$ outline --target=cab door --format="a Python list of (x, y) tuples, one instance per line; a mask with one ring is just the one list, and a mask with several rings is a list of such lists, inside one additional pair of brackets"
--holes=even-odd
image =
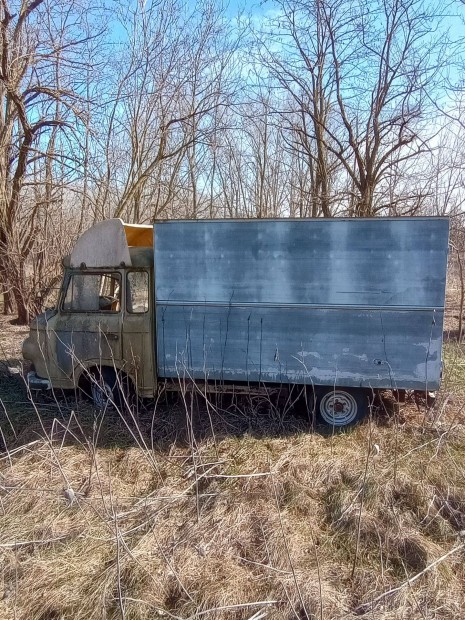
[(120, 368), (122, 363), (122, 343), (121, 334), (122, 312), (122, 277), (118, 271), (102, 271), (71, 271), (66, 284), (60, 311), (55, 324), (56, 356), (59, 367), (70, 377), (93, 365)]
[(153, 360), (152, 313), (150, 272), (146, 269), (130, 269), (125, 273), (125, 304), (122, 324), (123, 344), (123, 357), (125, 361), (125, 371), (132, 377), (140, 396), (150, 396), (154, 394), (155, 384)]

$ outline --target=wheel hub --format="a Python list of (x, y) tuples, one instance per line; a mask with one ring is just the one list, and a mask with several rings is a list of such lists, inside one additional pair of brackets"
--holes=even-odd
[(357, 402), (352, 394), (343, 390), (335, 390), (325, 394), (321, 399), (320, 404), (320, 414), (325, 423), (334, 426), (345, 426), (354, 422), (358, 414), (358, 407)]

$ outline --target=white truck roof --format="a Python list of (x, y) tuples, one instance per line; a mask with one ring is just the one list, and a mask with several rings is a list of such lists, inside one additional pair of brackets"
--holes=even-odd
[(130, 268), (132, 262), (129, 247), (153, 247), (153, 225), (126, 224), (120, 218), (114, 218), (97, 223), (79, 237), (70, 256), (70, 267), (79, 268), (83, 263), (88, 267), (101, 267), (118, 266), (123, 263)]

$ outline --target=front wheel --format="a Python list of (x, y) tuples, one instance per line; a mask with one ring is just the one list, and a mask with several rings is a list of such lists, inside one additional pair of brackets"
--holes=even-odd
[(91, 397), (94, 407), (100, 410), (104, 410), (116, 404), (116, 400), (118, 396), (117, 376), (114, 370), (109, 368), (103, 368), (98, 372), (93, 373), (90, 379), (90, 389)]
[(352, 425), (364, 418), (368, 411), (368, 395), (363, 389), (342, 388), (336, 387), (334, 388), (328, 388), (320, 392), (318, 396), (316, 410), (318, 423), (319, 422), (328, 426), (340, 428)]

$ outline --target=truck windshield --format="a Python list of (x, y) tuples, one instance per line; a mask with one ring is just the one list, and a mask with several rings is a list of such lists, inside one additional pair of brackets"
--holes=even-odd
[(71, 276), (63, 303), (62, 310), (69, 312), (119, 312), (121, 307), (121, 282), (119, 273), (102, 273), (98, 274), (80, 273), (76, 273)]

